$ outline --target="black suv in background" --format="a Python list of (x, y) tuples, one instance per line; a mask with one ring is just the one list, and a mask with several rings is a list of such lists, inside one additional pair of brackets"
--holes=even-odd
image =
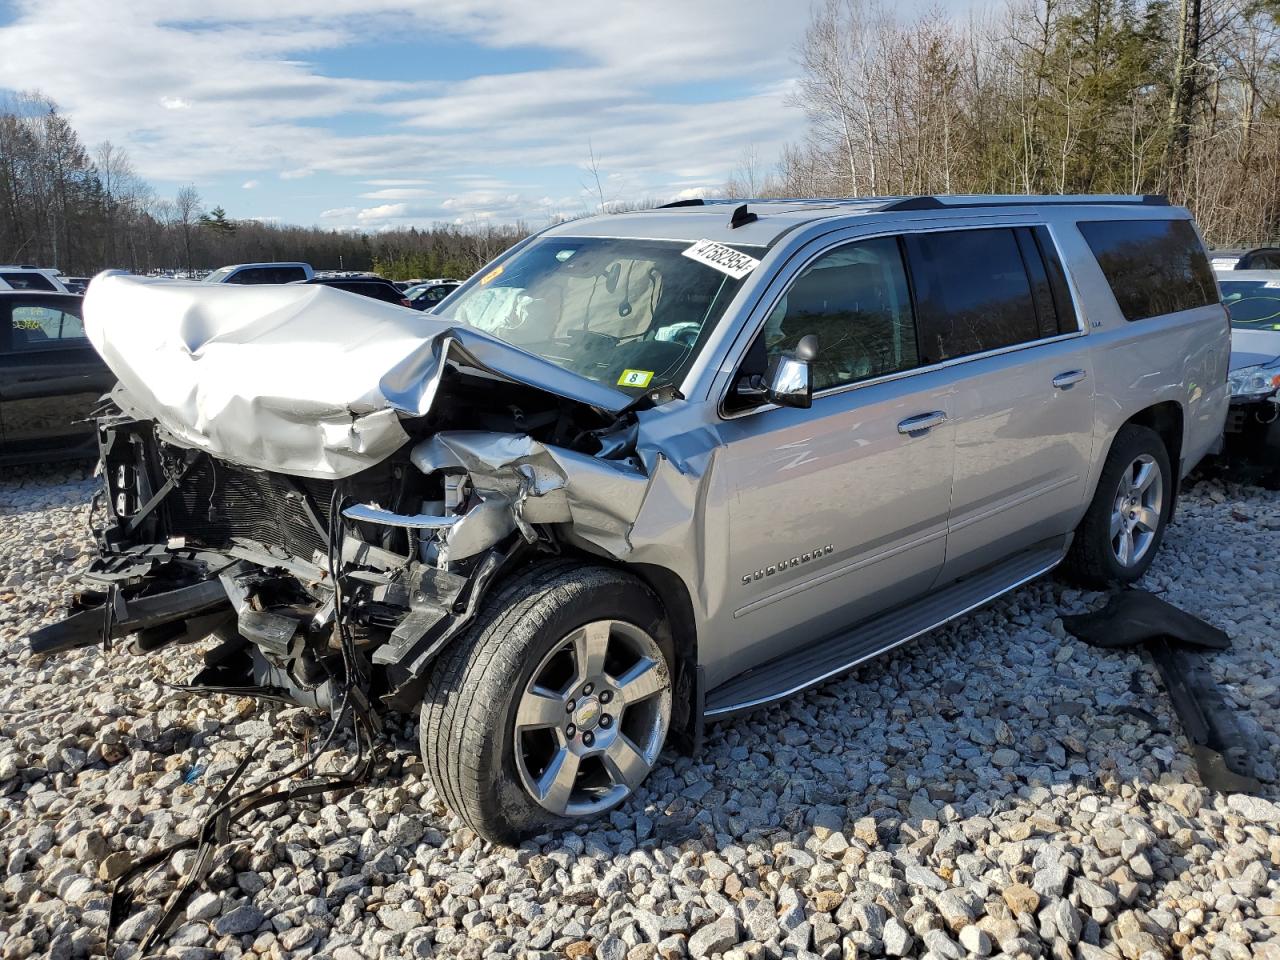
[(360, 295), (406, 307), (412, 307), (411, 303), (405, 296), (391, 281), (376, 276), (358, 277), (317, 277), (297, 283), (325, 285)]

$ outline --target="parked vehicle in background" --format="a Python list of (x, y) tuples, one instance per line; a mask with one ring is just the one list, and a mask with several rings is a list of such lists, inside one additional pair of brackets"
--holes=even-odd
[(44, 462), (64, 458), (96, 455), (96, 427), (90, 418), (101, 397), (115, 384), (115, 377), (86, 338), (81, 318), (83, 298), (69, 294), (17, 291), (0, 293), (0, 463)]
[(58, 293), (71, 293), (56, 270), (28, 265), (0, 265), (0, 291), (24, 291)]
[(1280, 269), (1274, 270), (1218, 270), (1217, 277), (1223, 300), (1231, 316), (1232, 344), (1230, 375), (1231, 403), (1226, 428), (1228, 442), (1234, 452), (1268, 462), (1280, 461)]
[[(436, 313), (415, 317), (371, 301), (299, 290), (299, 300), (106, 275), (88, 293), (90, 333), (121, 379), (114, 409), (100, 420), (106, 508), (100, 558), (83, 574), (76, 615), (31, 635), (32, 651), (52, 653), (143, 630), (141, 650), (218, 630), (201, 682), (286, 690), (303, 702), (419, 710), (423, 763), (444, 802), (481, 836), (506, 841), (613, 809), (641, 785), (667, 742), (699, 743), (706, 723), (783, 699), (909, 640), (1063, 564), (1071, 578), (1097, 587), (1133, 583), (1159, 550), (1183, 475), (1220, 443), (1228, 402), (1229, 324), (1190, 214), (1154, 198), (1024, 196), (702, 203), (568, 221), (521, 242), (467, 281)], [(130, 612), (143, 591), (147, 620), (103, 617), (108, 595)], [(197, 309), (205, 323), (195, 332), (183, 320)]]
[(68, 292), (78, 295), (84, 294), (91, 279), (90, 277), (76, 277), (59, 275), (59, 278)]
[(429, 310), (440, 304), (447, 296), (462, 285), (460, 281), (443, 279), (424, 282), (410, 289), (404, 293), (413, 308), (419, 310)]
[(344, 276), (340, 277), (315, 277), (298, 283), (322, 285), (409, 308), (411, 303), (402, 292), (390, 281), (374, 276)]
[(1257, 247), (1255, 248), (1219, 249), (1210, 252), (1211, 265), (1216, 272), (1227, 270), (1269, 270), (1280, 269), (1280, 247)]
[(274, 263), (255, 263), (226, 266), (209, 273), (201, 282), (240, 284), (246, 285), (261, 284), (281, 284), (313, 279), (315, 273), (309, 264), (300, 262), (276, 262)]

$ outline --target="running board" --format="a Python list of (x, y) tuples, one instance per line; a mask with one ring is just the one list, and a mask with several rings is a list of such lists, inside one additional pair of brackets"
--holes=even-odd
[(867, 620), (853, 628), (767, 662), (734, 677), (707, 693), (704, 717), (710, 721), (754, 709), (805, 690), (965, 614), (1055, 568), (1066, 552), (1066, 538), (1054, 538), (924, 596), (920, 599)]

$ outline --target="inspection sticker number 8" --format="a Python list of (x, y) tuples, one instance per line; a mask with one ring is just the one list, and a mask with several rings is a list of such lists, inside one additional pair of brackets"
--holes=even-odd
[(621, 386), (637, 388), (647, 388), (654, 375), (654, 371), (650, 371), (631, 369), (626, 369), (622, 373), (617, 382)]

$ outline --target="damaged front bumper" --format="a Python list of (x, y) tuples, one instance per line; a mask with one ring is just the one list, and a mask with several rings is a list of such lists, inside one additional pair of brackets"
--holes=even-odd
[(30, 635), (31, 652), (49, 654), (130, 638), (131, 650), (143, 653), (212, 636), (219, 640), (193, 684), (231, 691), (253, 691), (325, 707), (346, 684), (352, 651), (369, 690), (394, 709), (415, 707), (431, 660), (470, 623), (495, 576), (529, 552), (557, 552), (565, 539), (602, 555), (624, 556), (630, 531), (649, 481), (632, 453), (633, 427), (595, 445), (621, 459), (610, 460), (510, 432), (441, 430), (361, 474), (329, 483), (247, 468), (171, 443), (154, 424), (116, 411), (99, 420), (103, 489), (94, 512), (100, 555), (83, 575), (70, 617)]

